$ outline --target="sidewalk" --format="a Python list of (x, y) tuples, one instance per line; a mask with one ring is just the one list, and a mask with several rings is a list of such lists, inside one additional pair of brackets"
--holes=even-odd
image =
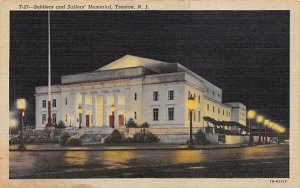
[[(73, 146), (61, 146), (58, 144), (41, 144), (37, 145), (26, 145), (26, 151), (112, 151), (133, 150), (187, 150), (187, 145), (155, 144), (150, 144), (122, 145), (101, 145), (97, 144), (93, 145)], [(194, 150), (216, 149), (224, 149), (237, 148), (246, 147), (249, 145), (247, 144), (232, 144), (228, 145), (224, 144), (219, 144), (221, 145), (207, 145), (203, 146), (195, 145)], [(9, 148), (10, 151), (18, 151), (18, 145), (10, 145)]]

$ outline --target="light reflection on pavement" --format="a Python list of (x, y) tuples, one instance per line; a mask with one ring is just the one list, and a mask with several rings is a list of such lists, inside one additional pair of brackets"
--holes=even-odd
[(10, 151), (10, 178), (24, 176), (31, 174), (43, 173), (51, 171), (55, 172), (60, 171), (79, 171), (83, 169), (115, 169), (142, 166), (165, 165), (189, 163), (196, 163), (216, 161), (239, 160), (275, 158), (285, 158), (289, 157), (289, 149), (288, 145), (280, 144), (282, 145), (267, 145), (241, 148), (225, 149), (197, 150), (136, 150), (114, 151), (34, 151), (22, 152), (14, 151)]

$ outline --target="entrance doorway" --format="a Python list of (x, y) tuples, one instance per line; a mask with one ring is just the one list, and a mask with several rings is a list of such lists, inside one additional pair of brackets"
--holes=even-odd
[[(119, 115), (118, 118), (119, 119), (118, 126), (124, 126), (125, 122), (124, 119), (124, 115)], [(114, 122), (113, 115), (109, 115), (109, 126), (112, 128), (114, 128)]]
[(86, 115), (86, 127), (90, 127), (90, 115)]

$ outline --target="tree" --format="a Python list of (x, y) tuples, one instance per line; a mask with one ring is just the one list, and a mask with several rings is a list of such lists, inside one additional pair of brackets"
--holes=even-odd
[(55, 127), (58, 128), (62, 129), (66, 128), (66, 127), (63, 121), (60, 120), (58, 123), (59, 124)]
[(106, 138), (105, 142), (108, 143), (121, 143), (122, 141), (122, 136), (120, 132), (116, 129), (114, 129), (112, 133)]
[(136, 128), (137, 126), (137, 125), (132, 118), (129, 118), (129, 119), (126, 125), (127, 128)]

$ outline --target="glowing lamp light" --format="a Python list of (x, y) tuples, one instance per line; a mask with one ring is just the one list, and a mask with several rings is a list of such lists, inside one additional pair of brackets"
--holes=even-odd
[(111, 111), (114, 112), (115, 112), (115, 105), (113, 103), (111, 106)]
[(267, 119), (264, 121), (264, 125), (267, 126), (268, 126), (270, 122), (271, 121)]
[(249, 110), (247, 114), (248, 119), (254, 119), (254, 118), (256, 114), (257, 113), (253, 110)]
[(189, 97), (188, 100), (188, 109), (190, 110), (194, 110), (196, 106), (196, 103), (194, 98), (193, 97)]
[(24, 110), (26, 107), (26, 103), (25, 99), (18, 99), (17, 102), (17, 109), (20, 110)]
[(78, 112), (81, 114), (83, 110), (82, 109), (79, 105)]
[(263, 119), (263, 116), (259, 115), (258, 115), (256, 119), (257, 123), (262, 123)]

